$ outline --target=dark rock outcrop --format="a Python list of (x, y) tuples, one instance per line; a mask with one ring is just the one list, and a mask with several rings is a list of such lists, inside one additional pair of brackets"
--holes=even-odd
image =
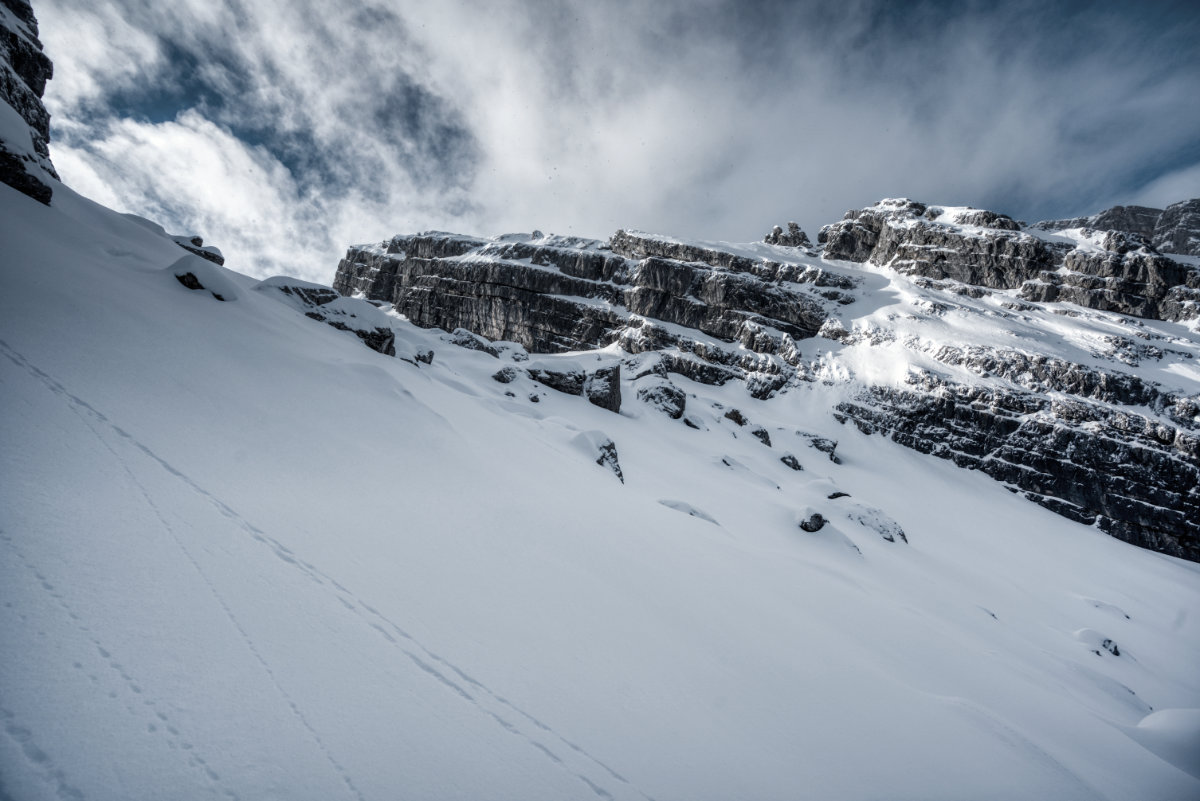
[[(621, 369), (619, 364), (601, 368), (590, 372), (578, 367), (557, 368), (539, 363), (531, 365), (523, 371), (535, 381), (564, 394), (584, 396), (592, 404), (616, 413), (620, 412), (621, 400)], [(515, 368), (506, 367), (492, 377), (499, 382), (508, 383), (521, 372)]]
[(1072, 519), (1095, 526), (1127, 542), (1193, 560), (1200, 560), (1200, 437), (1192, 431), (1138, 415), (1113, 411), (1103, 405), (1024, 392), (956, 384), (926, 373), (903, 391), (873, 386), (856, 400), (838, 405), (838, 412), (866, 433), (880, 432), (913, 449), (951, 460), (960, 467), (978, 469), (1022, 492), (1030, 499)]
[(52, 77), (53, 68), (39, 41), (37, 23), (29, 3), (24, 0), (3, 0), (5, 8), (14, 16), (11, 23), (0, 23), (0, 99), (23, 121), (25, 129), (13, 139), (0, 139), (0, 181), (45, 204), (49, 204), (53, 193), (45, 178), (59, 178), (49, 158), (49, 115), (42, 101), (46, 83)]

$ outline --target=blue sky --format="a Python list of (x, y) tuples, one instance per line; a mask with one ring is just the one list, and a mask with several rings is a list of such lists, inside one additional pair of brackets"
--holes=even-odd
[(53, 118), (52, 156), (67, 183), (107, 204), (153, 218), (175, 231), (200, 234), (225, 250), (233, 268), (256, 275), (287, 273), (328, 282), (346, 245), (432, 228), (486, 234), (537, 229), (603, 238), (622, 226), (703, 239), (756, 240), (774, 224), (796, 219), (808, 232), (880, 197), (907, 196), (930, 202), (993, 208), (1029, 220), (1086, 213), (1117, 203), (1163, 204), (1200, 195), (1200, 13), (1187, 3), (959, 3), (605, 2), (337, 2), (302, 0), (34, 0), (43, 40), (57, 70), (46, 95)]

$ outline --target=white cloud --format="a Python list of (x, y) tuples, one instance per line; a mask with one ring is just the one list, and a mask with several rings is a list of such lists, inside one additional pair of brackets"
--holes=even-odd
[[(1166, 46), (1187, 39), (1195, 23), (1164, 30), (1101, 12), (1077, 16), (1037, 6), (968, 6), (973, 12), (861, 2), (834, 8), (791, 4), (580, 2), (549, 5), (468, 0), (354, 3), (313, 0), (182, 0), (167, 4), (145, 0), (49, 0), (39, 5), (43, 34), (58, 74), (50, 88), (62, 173), (120, 197), (127, 208), (200, 233), (250, 271), (288, 269), (327, 281), (345, 244), (434, 227), (487, 233), (534, 228), (599, 236), (626, 225), (704, 238), (752, 238), (791, 218), (810, 230), (880, 196), (907, 195), (934, 202), (992, 205), (1019, 216), (1083, 213), (1144, 183), (1147, 167), (1197, 141), (1200, 109), (1187, 101), (1199, 79), (1194, 51)], [(136, 100), (139, 85), (178, 104), (185, 112), (166, 122), (119, 120), (104, 104)], [(1163, 177), (1159, 193), (1193, 184)]]

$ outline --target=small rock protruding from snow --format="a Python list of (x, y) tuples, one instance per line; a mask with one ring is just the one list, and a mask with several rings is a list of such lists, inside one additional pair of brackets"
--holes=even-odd
[(809, 446), (819, 451), (827, 454), (832, 462), (836, 464), (841, 464), (841, 460), (836, 453), (838, 442), (835, 440), (802, 431), (796, 430), (796, 435), (808, 441)]
[(517, 368), (510, 365), (502, 368), (492, 375), (493, 380), (503, 384), (508, 384), (513, 382), (519, 377), (520, 373)]
[(900, 525), (880, 509), (850, 502), (850, 506), (847, 510), (846, 515), (848, 519), (876, 533), (887, 542), (908, 542), (907, 536)]
[(780, 461), (789, 468), (795, 471), (803, 471), (803, 467), (794, 455), (787, 453), (780, 458)]
[(740, 427), (744, 427), (749, 422), (741, 411), (735, 408), (730, 408), (724, 415), (725, 418), (730, 420)]
[(601, 431), (592, 430), (577, 434), (571, 441), (573, 446), (588, 456), (598, 465), (612, 471), (623, 485), (624, 480), (615, 443)]
[(193, 255), (186, 255), (178, 259), (167, 269), (182, 285), (192, 290), (207, 290), (216, 299), (222, 301), (235, 301), (238, 297), (238, 287), (219, 266)]
[(225, 260), (223, 255), (218, 248), (211, 246), (205, 246), (202, 237), (193, 235), (168, 235), (170, 239), (182, 248), (199, 257), (218, 265), (224, 265)]
[(799, 527), (806, 532), (813, 533), (822, 529), (828, 522), (826, 518), (821, 513), (813, 512), (799, 522)]
[(1083, 628), (1074, 633), (1075, 638), (1084, 644), (1097, 655), (1101, 655), (1102, 650), (1116, 656), (1121, 656), (1121, 649), (1113, 639), (1093, 629)]

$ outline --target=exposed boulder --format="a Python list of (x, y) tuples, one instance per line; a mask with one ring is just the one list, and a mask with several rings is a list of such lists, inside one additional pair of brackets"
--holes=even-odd
[(584, 370), (575, 366), (565, 365), (557, 369), (543, 363), (535, 363), (529, 365), (527, 369), (528, 375), (534, 380), (550, 388), (562, 393), (572, 395), (582, 395), (585, 383), (588, 376)]
[(824, 516), (819, 513), (814, 512), (806, 517), (798, 524), (801, 529), (807, 532), (812, 533), (816, 532), (822, 529), (828, 522)]
[(637, 398), (664, 413), (670, 418), (677, 420), (683, 417), (686, 406), (686, 394), (682, 389), (667, 381), (660, 381), (647, 386), (642, 386), (637, 389)]
[[(530, 363), (525, 371), (533, 380), (564, 394), (585, 396), (591, 404), (619, 413), (621, 401), (621, 373), (619, 364), (603, 367), (589, 372), (577, 364), (569, 361), (558, 363), (548, 361)], [(504, 378), (515, 369), (506, 367), (493, 377), (505, 384)]]
[(789, 453), (781, 457), (780, 460), (784, 465), (795, 471), (802, 471), (804, 468), (795, 456)]
[(583, 393), (590, 403), (615, 413), (619, 413), (622, 399), (621, 388), (621, 368), (619, 363), (608, 367), (600, 368), (588, 375), (584, 383)]
[(521, 375), (521, 371), (510, 365), (502, 368), (492, 376), (493, 380), (503, 384), (507, 384), (513, 382)]

